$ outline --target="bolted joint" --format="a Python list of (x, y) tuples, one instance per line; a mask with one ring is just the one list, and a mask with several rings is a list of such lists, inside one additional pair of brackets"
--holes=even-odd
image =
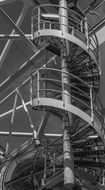
[(41, 145), (41, 143), (39, 139), (34, 139), (35, 148), (36, 147), (40, 147)]
[(63, 118), (64, 129), (65, 128), (67, 128), (69, 131), (70, 126), (69, 122), (69, 118), (65, 115)]

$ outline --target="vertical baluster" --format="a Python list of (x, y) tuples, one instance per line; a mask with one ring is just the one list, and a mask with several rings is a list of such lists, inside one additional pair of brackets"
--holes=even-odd
[(47, 169), (47, 150), (45, 148), (45, 155), (44, 168), (44, 178), (43, 176), (44, 179), (44, 183), (46, 181)]
[(31, 74), (30, 83), (30, 105), (32, 105), (33, 92), (32, 85), (32, 76)]
[(43, 29), (45, 29), (45, 20), (43, 23)]
[(38, 5), (38, 32), (40, 29), (40, 7)]
[(83, 33), (83, 20), (81, 20), (80, 25), (81, 32)]
[(85, 18), (85, 32), (87, 43), (87, 49), (89, 49), (89, 36), (88, 27), (87, 18)]
[(32, 14), (31, 21), (31, 40), (35, 39), (34, 38), (34, 14)]
[(55, 150), (54, 148), (53, 157), (53, 174), (55, 174)]
[(65, 106), (64, 95), (64, 87), (63, 74), (63, 69), (61, 73), (62, 86), (62, 98), (63, 106)]
[(50, 26), (50, 30), (51, 28), (51, 22), (49, 24)]
[(40, 92), (40, 74), (39, 73), (40, 71), (38, 69), (37, 74), (37, 96), (39, 102)]
[(91, 114), (92, 122), (94, 118), (93, 113), (93, 101), (92, 88), (92, 84), (90, 87), (90, 102), (91, 110)]

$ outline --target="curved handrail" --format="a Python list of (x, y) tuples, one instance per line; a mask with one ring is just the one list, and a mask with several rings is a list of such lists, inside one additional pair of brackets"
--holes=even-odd
[[(68, 85), (69, 89), (71, 89), (71, 91), (69, 95), (67, 93), (66, 95), (70, 96), (74, 101), (78, 101), (79, 102), (83, 105), (83, 110), (85, 105), (85, 108), (90, 110), (91, 113), (88, 114), (94, 113), (97, 114), (100, 118), (102, 117), (100, 113), (100, 107), (102, 106), (100, 102), (100, 100), (96, 93), (92, 88), (92, 86), (91, 86), (78, 77), (71, 73), (65, 72), (58, 69), (52, 68), (45, 68), (45, 67), (43, 68), (35, 69), (33, 72), (33, 82), (32, 86), (33, 98), (41, 98), (40, 92), (50, 92), (50, 96), (48, 93), (47, 96), (48, 97), (50, 97), (51, 93), (58, 93), (59, 95), (59, 97), (62, 101), (63, 94), (66, 92), (62, 91), (65, 89), (65, 85)], [(62, 74), (66, 74), (72, 82), (68, 84), (62, 83)], [(50, 83), (48, 82), (52, 82), (54, 83), (54, 87), (50, 88), (52, 87), (47, 86), (43, 87), (43, 85), (40, 87), (40, 84), (45, 83)], [(82, 85), (87, 89), (87, 94), (86, 91), (82, 89), (77, 86), (76, 85), (75, 81), (73, 83), (73, 79), (76, 80), (77, 82), (78, 83)], [(46, 72), (46, 78), (45, 76), (41, 76), (41, 73), (45, 74)], [(51, 72), (53, 75), (52, 74), (50, 78), (49, 72)], [(46, 96), (46, 93), (41, 96)], [(53, 74), (53, 72), (55, 73), (56, 71), (56, 75)], [(55, 95), (54, 99), (57, 99)], [(55, 87), (58, 86), (58, 88)], [(97, 101), (94, 100), (98, 99), (97, 100)], [(39, 88), (36, 87), (38, 87), (39, 85)], [(40, 74), (40, 78), (39, 76)], [(34, 84), (35, 82), (35, 86)], [(98, 104), (97, 102), (98, 100)], [(80, 96), (77, 96), (78, 95)]]
[[(99, 54), (98, 56), (99, 49), (97, 37), (89, 23), (87, 22), (86, 18), (83, 17), (73, 10), (68, 8), (63, 7), (59, 5), (53, 4), (43, 4), (34, 8), (32, 12), (32, 31), (36, 25), (37, 28), (36, 32), (37, 31), (45, 29), (44, 26), (42, 28), (40, 27), (41, 23), (44, 24), (49, 22), (49, 27), (46, 29), (53, 29), (55, 28), (51, 27), (54, 23), (58, 25), (58, 27), (54, 29), (60, 30), (60, 26), (59, 19), (52, 20), (47, 18), (48, 19), (44, 19), (41, 15), (41, 12), (45, 14), (46, 13), (47, 15), (47, 8), (52, 7), (50, 8), (54, 7), (55, 13), (57, 12), (57, 15), (63, 17), (65, 17), (59, 14), (60, 12), (60, 8), (66, 9), (68, 12), (68, 25), (66, 25), (70, 31), (69, 30), (70, 34), (72, 29), (73, 30), (75, 31), (72, 33), (74, 36), (76, 35), (75, 32), (76, 31), (83, 36), (84, 40), (84, 44), (85, 42), (88, 47), (89, 45), (88, 49), (89, 48), (93, 51), (94, 48), (94, 52), (95, 56), (99, 61)], [(37, 25), (36, 22), (35, 20), (35, 26), (34, 25), (34, 19), (38, 21)], [(33, 34), (35, 31), (32, 32), (32, 33)], [(78, 38), (80, 37), (78, 36), (77, 36)], [(48, 13), (50, 14), (49, 11)], [(60, 18), (59, 16), (58, 18)], [(91, 34), (90, 32), (91, 30)], [(82, 38), (81, 40), (83, 40)], [(98, 63), (99, 65), (99, 62)]]

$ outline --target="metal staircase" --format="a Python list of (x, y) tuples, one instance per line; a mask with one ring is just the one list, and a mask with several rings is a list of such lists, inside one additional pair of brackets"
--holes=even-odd
[[(41, 109), (53, 111), (60, 113), (62, 118), (62, 122), (64, 122), (63, 118), (64, 114), (69, 119), (70, 123), (67, 122), (63, 125), (68, 125), (69, 129), (68, 130), (70, 141), (70, 146), (72, 146), (74, 158), (74, 167), (78, 168), (79, 167), (85, 170), (91, 168), (95, 171), (95, 168), (102, 168), (104, 165), (104, 161), (102, 155), (104, 155), (104, 145), (103, 147), (104, 139), (104, 125), (103, 118), (101, 121), (101, 116), (100, 111), (102, 108), (99, 100), (96, 94), (99, 89), (100, 77), (99, 60), (99, 56), (97, 38), (93, 32), (91, 37), (89, 33), (90, 29), (85, 19), (72, 10), (70, 10), (66, 7), (55, 5), (43, 5), (45, 7), (52, 7), (52, 12), (49, 13), (49, 18), (47, 13), (43, 15), (42, 6), (41, 6), (33, 10), (33, 37), (35, 42), (37, 40), (38, 47), (40, 44), (41, 46), (40, 39), (46, 43), (48, 42), (52, 44), (52, 49), (49, 50), (55, 54), (59, 57), (56, 61), (56, 66), (46, 66), (43, 70), (37, 69), (36, 88), (33, 81), (34, 88), (32, 85), (33, 92), (32, 103), (33, 109)], [(53, 189), (56, 188), (57, 180), (63, 181), (61, 173), (55, 176), (52, 176), (52, 180), (49, 179), (45, 186)], [(65, 61), (67, 67), (65, 72), (62, 69), (61, 63), (62, 61), (62, 48)], [(65, 92), (69, 91), (70, 103), (64, 102), (63, 97)], [(65, 12), (65, 18), (68, 14), (68, 22), (63, 16), (59, 15), (60, 9)], [(53, 16), (56, 6), (58, 11), (58, 15)], [(34, 26), (34, 19), (37, 20), (37, 30)], [(67, 75), (64, 84), (63, 82), (62, 75)], [(75, 118), (71, 125), (70, 117)], [(98, 124), (94, 116), (95, 114), (98, 119), (99, 123)], [(63, 146), (63, 141), (59, 145), (59, 149)], [(36, 16), (37, 9), (39, 10), (40, 14)], [(64, 23), (62, 25), (63, 20), (65, 22), (65, 26), (62, 26)], [(53, 17), (53, 21), (50, 20), (50, 16)], [(41, 13), (43, 16), (43, 19), (41, 19)], [(70, 113), (68, 117), (66, 112)], [(48, 27), (47, 22), (50, 22)], [(83, 116), (84, 112), (86, 115)], [(51, 187), (48, 183), (50, 184), (51, 181)], [(38, 94), (35, 96), (36, 92)], [(61, 152), (63, 153), (61, 148)], [(78, 122), (77, 124), (76, 119)]]
[[(19, 174), (18, 168), (15, 172), (17, 165), (17, 160), (19, 164), (27, 162), (24, 168), (30, 163), (30, 172), (32, 169), (32, 173), (27, 176), (31, 176), (32, 182), (35, 185), (36, 189), (63, 189), (73, 189), (77, 188), (83, 190), (84, 188), (88, 190), (92, 189), (97, 190), (104, 189), (103, 185), (103, 181), (105, 177), (104, 170), (105, 165), (104, 160), (105, 152), (104, 148), (105, 144), (105, 129), (104, 120), (100, 112), (102, 108), (102, 106), (97, 93), (99, 89), (100, 77), (99, 52), (97, 38), (93, 31), (91, 36), (90, 33), (91, 28), (87, 23), (86, 19), (71, 9), (68, 9), (66, 0), (61, 0), (59, 5), (45, 4), (34, 8), (32, 15), (32, 33), (34, 45), (39, 49), (48, 44), (47, 49), (47, 53), (45, 53), (43, 66), (39, 62), (39, 67), (33, 69), (31, 76), (31, 100), (32, 108), (36, 111), (43, 111), (47, 113), (55, 115), (62, 123), (62, 130), (60, 136), (53, 141), (44, 135), (45, 125), (42, 128), (38, 133), (38, 137), (32, 141), (32, 146), (27, 153), (27, 146), (24, 147), (25, 154), (16, 158), (18, 151), (14, 154), (11, 155), (12, 160), (8, 163), (6, 167), (12, 169), (11, 174), (12, 178), (8, 176), (9, 169), (4, 169), (4, 184), (2, 185), (3, 189), (8, 189), (11, 185), (12, 189), (16, 188), (15, 184), (21, 180), (26, 179), (27, 189), (29, 189), (29, 184), (24, 169), (23, 170), (24, 179)], [(36, 144), (37, 139), (40, 143), (40, 147)], [(56, 133), (56, 126), (53, 126), (55, 135)], [(20, 188), (26, 189), (20, 183)], [(51, 57), (53, 57), (52, 61), (48, 64)], [(14, 171), (14, 177), (12, 175)], [(22, 151), (20, 147), (20, 152)]]

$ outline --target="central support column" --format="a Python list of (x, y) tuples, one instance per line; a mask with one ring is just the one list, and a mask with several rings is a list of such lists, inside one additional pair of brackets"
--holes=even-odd
[[(69, 131), (70, 133), (70, 127), (72, 123), (72, 116), (73, 115), (69, 114), (69, 118), (68, 119), (68, 114), (65, 114), (63, 120), (64, 133), (63, 138), (63, 145), (64, 163), (64, 185), (67, 189), (72, 190), (72, 186), (73, 187), (75, 182), (74, 179), (74, 165), (73, 161), (72, 152), (70, 141), (70, 136)], [(71, 91), (69, 84), (70, 82), (70, 78), (68, 74), (66, 73), (68, 72), (66, 56), (69, 54), (69, 43), (67, 40), (63, 39), (64, 48), (61, 49), (61, 60), (62, 78), (63, 91), (62, 95), (63, 103), (71, 103), (70, 91)], [(60, 0), (60, 26), (62, 33), (66, 32), (67, 34), (68, 30), (68, 16), (67, 5), (67, 1), (65, 0)]]

